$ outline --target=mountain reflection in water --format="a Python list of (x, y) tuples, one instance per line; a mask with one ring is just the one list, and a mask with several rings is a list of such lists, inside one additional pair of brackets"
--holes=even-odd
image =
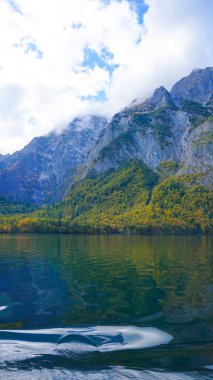
[(0, 235), (0, 378), (21, 378), (42, 379), (91, 379), (213, 379), (213, 314), (212, 237), (184, 236), (71, 236), (49, 235)]

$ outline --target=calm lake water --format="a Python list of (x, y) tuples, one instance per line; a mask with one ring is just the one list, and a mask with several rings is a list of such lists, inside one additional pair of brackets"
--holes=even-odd
[(213, 379), (213, 262), (212, 237), (180, 236), (73, 236), (51, 235), (0, 235), (0, 379), (101, 379), (142, 379), (146, 380)]

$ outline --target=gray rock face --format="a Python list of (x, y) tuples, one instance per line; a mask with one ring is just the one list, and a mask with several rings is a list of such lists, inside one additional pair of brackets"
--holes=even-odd
[(84, 177), (89, 173), (100, 173), (112, 169), (117, 169), (123, 161), (134, 159), (139, 159), (157, 172), (159, 168), (173, 165), (176, 169), (176, 174), (202, 173), (200, 182), (212, 186), (213, 160), (213, 103), (211, 102), (213, 91), (213, 68), (193, 71), (187, 78), (184, 78), (175, 85), (170, 94), (163, 86), (156, 90), (151, 98), (140, 104), (133, 103), (121, 112), (115, 115), (109, 125), (102, 133), (89, 157), (89, 163), (84, 172)]
[[(183, 174), (198, 173), (203, 174), (200, 182), (205, 185), (209, 186), (213, 186), (213, 118), (206, 121), (193, 130), (189, 135), (187, 142), (185, 146), (185, 154), (184, 161), (183, 165), (179, 171), (179, 174)], [(199, 177), (198, 180), (199, 183)]]
[(0, 154), (0, 168), (3, 168), (5, 160), (5, 156), (4, 156)]
[(92, 117), (77, 118), (60, 134), (52, 133), (47, 136), (43, 137), (34, 138), (24, 149), (9, 156), (0, 156), (0, 195), (10, 200), (28, 203), (44, 204), (57, 201), (62, 199), (71, 183), (76, 167), (85, 162), (89, 153), (93, 148), (98, 137), (101, 131), (105, 126), (107, 122), (105, 118), (92, 116)]
[(209, 67), (205, 69), (201, 69), (193, 70), (191, 74), (187, 77), (183, 78), (174, 85), (171, 90), (171, 95), (174, 100), (177, 104), (181, 103), (182, 99), (185, 99), (203, 104), (205, 104), (212, 99), (213, 91), (213, 67)]

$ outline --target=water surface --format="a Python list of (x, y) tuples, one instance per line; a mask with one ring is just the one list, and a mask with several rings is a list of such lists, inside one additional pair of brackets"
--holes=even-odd
[(198, 379), (213, 379), (213, 270), (212, 237), (186, 236), (80, 236), (49, 235), (0, 235), (0, 378), (15, 379), (72, 379)]

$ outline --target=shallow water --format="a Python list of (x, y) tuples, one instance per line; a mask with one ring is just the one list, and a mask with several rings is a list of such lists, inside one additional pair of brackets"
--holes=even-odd
[(5, 379), (64, 379), (173, 379), (213, 379), (213, 270), (212, 237), (180, 236), (71, 236), (49, 235), (0, 235), (0, 378)]

